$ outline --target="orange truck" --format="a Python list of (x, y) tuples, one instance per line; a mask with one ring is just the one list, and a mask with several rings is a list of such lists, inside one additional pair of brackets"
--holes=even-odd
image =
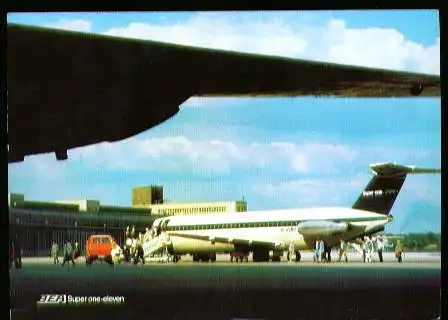
[(86, 242), (85, 259), (87, 265), (91, 265), (95, 260), (105, 261), (111, 265), (113, 265), (112, 254), (111, 254), (113, 246), (114, 246), (115, 242), (111, 235), (92, 235), (88, 237)]

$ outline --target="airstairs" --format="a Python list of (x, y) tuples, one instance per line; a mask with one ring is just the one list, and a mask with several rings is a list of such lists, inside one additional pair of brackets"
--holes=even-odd
[(350, 246), (356, 250), (360, 255), (363, 255), (363, 250), (360, 245), (359, 245), (355, 243), (350, 243)]
[(143, 242), (143, 248), (145, 261), (162, 262), (169, 262), (170, 258), (163, 252), (163, 248), (166, 243), (167, 240), (163, 234), (160, 235), (149, 239)]
[(158, 236), (153, 238), (149, 239), (143, 243), (143, 247), (144, 255), (145, 259), (153, 256), (157, 254), (161, 255), (163, 247), (165, 241), (164, 237)]

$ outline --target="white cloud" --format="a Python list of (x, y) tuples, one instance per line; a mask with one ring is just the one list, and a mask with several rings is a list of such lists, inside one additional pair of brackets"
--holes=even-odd
[(341, 163), (350, 163), (356, 158), (356, 152), (347, 146), (317, 143), (310, 143), (299, 145), (288, 142), (238, 144), (229, 141), (217, 140), (191, 140), (183, 136), (140, 139), (130, 139), (112, 144), (105, 143), (72, 150), (70, 155), (71, 161), (79, 161), (104, 168), (117, 169), (175, 172), (180, 172), (184, 171), (209, 174), (214, 173), (227, 173), (231, 170), (263, 169), (270, 171), (279, 171), (288, 170), (292, 173), (306, 173), (315, 170), (322, 172), (331, 172)]
[(269, 200), (286, 207), (297, 207), (339, 205), (344, 202), (341, 197), (346, 197), (350, 193), (361, 191), (368, 181), (364, 176), (359, 175), (343, 179), (335, 177), (308, 180), (294, 180), (278, 183), (265, 183), (256, 185), (252, 187), (252, 191), (263, 196)]
[(330, 33), (339, 33), (343, 35), (337, 42), (327, 48), (327, 57), (329, 61), (374, 67), (432, 73), (440, 74), (440, 37), (436, 42), (433, 46), (425, 47), (419, 44), (405, 39), (404, 35), (395, 29), (382, 29), (378, 28), (358, 29), (347, 29), (343, 21), (338, 21), (338, 23), (330, 23), (328, 26)]
[(221, 49), (256, 53), (258, 52), (273, 55), (284, 55), (289, 56), (303, 53), (307, 45), (305, 40), (300, 38), (293, 30), (290, 26), (284, 25), (280, 20), (274, 20), (267, 22), (247, 21), (244, 23), (235, 23), (223, 16), (215, 15), (199, 14), (186, 22), (165, 26), (137, 22), (131, 23), (126, 28), (113, 28), (105, 32), (104, 34), (125, 37), (155, 40), (180, 44)]
[[(360, 193), (365, 188), (372, 177), (371, 174), (363, 173), (353, 174), (342, 176), (334, 175), (323, 177), (316, 177), (312, 179), (292, 179), (275, 183), (265, 182), (256, 184), (252, 187), (252, 191), (270, 201), (284, 207), (298, 207), (342, 205), (350, 205), (352, 200), (354, 202)], [(440, 206), (441, 200), (440, 175), (423, 175), (419, 176), (410, 176), (406, 179), (397, 201), (394, 215), (401, 218), (414, 210), (413, 206), (420, 205)], [(417, 209), (418, 214), (425, 217), (425, 212)]]
[(56, 166), (54, 154), (44, 154), (42, 155), (38, 155), (27, 157), (25, 161), (18, 163), (12, 163), (8, 165), (9, 177), (13, 176), (13, 179), (8, 179), (9, 183), (16, 183), (25, 180), (37, 178), (41, 181), (48, 183), (49, 182), (63, 181), (64, 180), (67, 167), (67, 162), (58, 162)]
[[(394, 161), (405, 164), (409, 163), (413, 164), (426, 154), (426, 150), (422, 151), (399, 147), (393, 148), (349, 145), (308, 141), (304, 142), (275, 141), (262, 143), (254, 142), (237, 142), (233, 139), (214, 138), (205, 140), (200, 138), (188, 138), (183, 135), (169, 136), (149, 138), (132, 138), (119, 142), (98, 144), (72, 150), (69, 155), (71, 162), (82, 162), (86, 165), (114, 170), (129, 170), (156, 171), (174, 173), (185, 172), (199, 174), (225, 174), (244, 171), (249, 172), (260, 170), (267, 174), (279, 173), (288, 175), (318, 173), (324, 175), (338, 173), (348, 169), (352, 171), (362, 167), (367, 171), (367, 164), (385, 161)], [(392, 159), (384, 158), (385, 154), (393, 157)]]
[(169, 25), (158, 25), (141, 22), (134, 22), (122, 28), (114, 28), (107, 30), (104, 34), (124, 37), (156, 40), (181, 44), (237, 51), (291, 57), (312, 59), (347, 64), (440, 74), (440, 37), (436, 40), (435, 44), (427, 47), (406, 39), (400, 31), (390, 28), (348, 28), (343, 20), (337, 19), (330, 19), (326, 24), (319, 26), (304, 26), (298, 19), (296, 24), (288, 24), (280, 19), (263, 20), (256, 17), (249, 20), (241, 19), (227, 15), (209, 14), (198, 14), (188, 20)]
[(47, 24), (46, 27), (75, 31), (85, 32), (89, 32), (91, 31), (92, 23), (91, 21), (79, 19), (64, 19), (52, 24)]

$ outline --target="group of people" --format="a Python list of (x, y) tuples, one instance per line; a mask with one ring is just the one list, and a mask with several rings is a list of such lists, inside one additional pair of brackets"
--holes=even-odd
[(313, 257), (314, 262), (331, 262), (331, 249), (323, 239), (317, 238), (315, 245), (315, 253)]
[(144, 264), (145, 262), (143, 246), (143, 243), (152, 239), (153, 233), (147, 228), (145, 234), (139, 232), (138, 236), (135, 236), (135, 225), (131, 228), (127, 225), (125, 232), (125, 244), (123, 254), (125, 262), (130, 262), (132, 259), (136, 265), (140, 260)]
[[(373, 258), (375, 254), (375, 248), (380, 262), (383, 262), (383, 255), (384, 243), (381, 237), (374, 239), (373, 240), (371, 236), (361, 240), (360, 247), (362, 251), (362, 255), (363, 261), (369, 263), (373, 262)], [(315, 246), (314, 262), (331, 262), (331, 248), (329, 248), (324, 240), (317, 238)], [(355, 245), (345, 241), (341, 236), (339, 246), (339, 255), (338, 259), (339, 263), (344, 257), (345, 262), (348, 262), (347, 251), (349, 246), (353, 246)], [(395, 257), (397, 258), (398, 262), (402, 262), (402, 256), (404, 248), (399, 239), (395, 249)]]
[[(81, 255), (81, 251), (78, 242), (75, 242), (74, 246), (72, 245), (70, 240), (66, 240), (64, 244), (63, 251), (63, 260), (61, 265), (64, 266), (66, 262), (70, 263), (71, 261), (73, 265), (77, 264), (75, 262), (80, 255)], [(57, 242), (53, 241), (50, 254), (54, 264), (59, 264), (59, 246)]]
[[(373, 257), (375, 252), (375, 245), (374, 241), (371, 236), (363, 240), (361, 240), (361, 246), (363, 254), (362, 253), (363, 261), (366, 262), (370, 263), (373, 261)], [(380, 262), (384, 262), (383, 261), (382, 251), (384, 246), (381, 238), (377, 238), (376, 240), (376, 244), (379, 260)]]

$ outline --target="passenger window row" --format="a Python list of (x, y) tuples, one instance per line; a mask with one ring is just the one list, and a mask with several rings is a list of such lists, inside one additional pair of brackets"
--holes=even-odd
[(244, 228), (280, 227), (297, 226), (299, 221), (274, 221), (272, 222), (262, 222), (264, 223), (259, 222), (245, 223), (223, 224), (213, 224), (201, 225), (179, 226), (169, 226), (165, 229), (168, 231), (180, 231), (193, 230), (216, 229)]

